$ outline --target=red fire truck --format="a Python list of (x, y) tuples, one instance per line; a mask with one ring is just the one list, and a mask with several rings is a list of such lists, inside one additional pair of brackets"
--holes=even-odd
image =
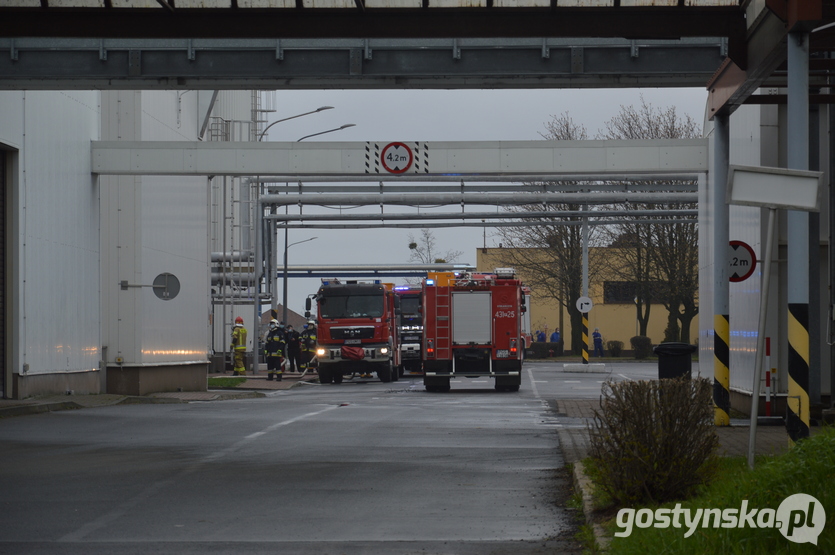
[[(400, 364), (400, 353), (397, 334), (397, 301), (392, 285), (378, 282), (340, 281), (336, 279), (323, 279), (322, 284), (314, 298), (317, 304), (317, 358), (320, 383), (342, 383), (344, 375), (377, 373), (378, 378), (384, 382), (396, 381), (399, 377), (397, 369)], [(306, 302), (306, 316), (310, 318), (311, 300), (309, 296)]]
[(501, 267), (491, 274), (429, 273), (423, 285), (424, 337), (424, 381), (427, 391), (449, 391), (451, 378), (461, 376), (473, 378), (489, 376), (495, 378), (495, 389), (499, 391), (518, 391), (521, 383), (521, 373), (524, 349), (522, 322), (526, 309), (522, 283), (515, 278), (515, 270)]
[(421, 285), (397, 285), (394, 289), (400, 301), (399, 306), (400, 310), (399, 319), (399, 334), (401, 357), (401, 376), (407, 371), (411, 373), (423, 373), (422, 363), (423, 325), (422, 300), (423, 294)]

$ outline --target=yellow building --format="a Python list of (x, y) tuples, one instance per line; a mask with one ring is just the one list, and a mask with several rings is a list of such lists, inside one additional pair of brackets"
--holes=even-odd
[[(593, 309), (588, 313), (589, 329), (589, 350), (592, 354), (591, 333), (595, 328), (599, 328), (605, 348), (608, 341), (616, 340), (623, 342), (623, 350), (632, 350), (630, 339), (638, 334), (639, 330), (634, 297), (618, 295), (618, 277), (604, 278), (590, 279), (589, 288), (589, 296), (593, 302)], [(532, 333), (542, 329), (548, 339), (555, 329), (559, 327), (567, 355), (570, 348), (571, 324), (568, 309), (564, 307), (560, 309), (559, 299), (550, 298), (532, 288), (529, 310)], [(654, 345), (664, 341), (664, 334), (667, 324), (668, 312), (663, 305), (654, 303), (651, 307), (647, 335)], [(490, 272), (497, 267), (505, 267), (510, 264), (501, 255), (508, 249), (498, 248), (477, 249), (476, 259), (478, 272)], [(611, 256), (618, 249), (604, 248), (591, 248), (589, 256)], [(697, 336), (699, 328), (697, 315), (690, 324), (690, 342)], [(517, 269), (517, 275), (523, 282), (527, 282), (524, 272)], [(577, 299), (570, 299), (567, 304), (573, 311)]]

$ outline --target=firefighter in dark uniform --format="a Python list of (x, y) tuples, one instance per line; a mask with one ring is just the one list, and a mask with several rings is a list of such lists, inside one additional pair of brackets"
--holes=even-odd
[(286, 355), (288, 359), (288, 372), (293, 372), (300, 371), (300, 357), (301, 353), (300, 344), (300, 334), (292, 328), (294, 327), (288, 324), (286, 328)]
[(304, 325), (304, 329), (300, 335), (300, 346), (301, 350), (300, 361), (300, 368), (302, 372), (309, 371), (314, 371), (315, 365), (314, 359), (317, 341), (317, 337), (315, 325), (315, 321), (310, 320)]
[(273, 319), (269, 325), (269, 330), (265, 340), (265, 349), (264, 351), (268, 369), (268, 380), (282, 380), (283, 372), (282, 366), (284, 361), (285, 349), (285, 338), (283, 330), (280, 328), (277, 320)]

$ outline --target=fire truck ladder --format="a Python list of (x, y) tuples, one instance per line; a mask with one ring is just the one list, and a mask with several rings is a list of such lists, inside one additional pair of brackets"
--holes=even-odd
[[(436, 295), (435, 312), (437, 351), (436, 357), (441, 357), (441, 353), (452, 355), (451, 346), (451, 324), (450, 289), (447, 287), (436, 287), (435, 290)], [(453, 361), (453, 373), (454, 371), (454, 359)]]

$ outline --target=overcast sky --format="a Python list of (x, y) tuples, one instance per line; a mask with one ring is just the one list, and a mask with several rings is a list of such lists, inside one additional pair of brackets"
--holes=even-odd
[[(698, 89), (471, 90), (448, 90), (280, 91), (276, 93), (276, 112), (268, 115), (268, 122), (327, 106), (334, 109), (275, 124), (263, 140), (294, 141), (307, 135), (353, 123), (355, 127), (311, 138), (305, 141), (368, 141), (381, 142), (404, 141), (540, 140), (545, 130), (545, 123), (564, 113), (586, 128), (589, 138), (594, 138), (610, 119), (619, 113), (621, 106), (639, 105), (641, 96), (656, 109), (674, 105), (681, 115), (688, 114), (700, 125), (704, 118), (707, 90)], [(289, 265), (321, 264), (400, 264), (409, 261), (408, 235), (420, 236), (418, 229), (333, 230), (311, 229), (289, 231), (290, 244), (312, 237), (317, 239), (290, 247), (288, 253)], [(464, 252), (457, 262), (475, 264), (475, 251), (485, 242), (482, 228), (440, 228), (432, 230), (440, 252), (452, 250)], [(303, 314), (304, 298), (318, 289), (319, 279), (290, 279), (288, 289), (288, 308)], [(498, 246), (488, 227), (486, 242), (488, 247)], [(283, 235), (281, 233), (279, 259), (283, 256)], [(281, 300), (281, 283), (279, 279), (279, 304)], [(488, 211), (490, 207), (477, 207), (481, 211)]]

